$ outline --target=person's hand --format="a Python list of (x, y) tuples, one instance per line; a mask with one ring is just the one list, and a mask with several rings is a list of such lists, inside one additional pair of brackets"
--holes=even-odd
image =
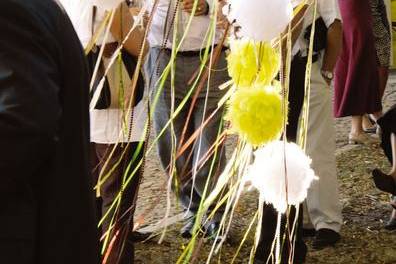
[(137, 16), (140, 12), (141, 9), (137, 7), (130, 7), (129, 9), (132, 16)]
[(218, 10), (217, 17), (217, 23), (216, 25), (218, 29), (225, 29), (227, 26), (229, 22), (227, 17), (223, 14), (223, 9), (227, 4), (228, 3), (224, 0), (219, 0)]
[[(205, 15), (208, 13), (209, 9), (209, 5), (207, 4), (206, 0), (196, 0), (198, 1), (196, 10), (195, 11), (194, 16), (200, 16)], [(191, 14), (192, 12), (195, 0), (183, 0), (182, 3), (182, 9), (186, 12)]]
[[(143, 28), (146, 28), (149, 20), (149, 14), (147, 11), (143, 14), (142, 21), (140, 22)], [(135, 17), (139, 15), (141, 11), (141, 8), (135, 7), (131, 7), (130, 9), (129, 7), (130, 13), (131, 13), (133, 17)]]
[(332, 80), (328, 79), (325, 79), (326, 82), (328, 86), (331, 86)]

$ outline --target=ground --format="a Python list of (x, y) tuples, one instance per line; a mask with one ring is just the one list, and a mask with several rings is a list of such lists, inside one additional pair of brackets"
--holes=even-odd
[[(396, 245), (395, 241), (396, 234), (383, 229), (383, 225), (388, 219), (391, 210), (388, 202), (389, 197), (375, 189), (371, 177), (371, 170), (376, 167), (387, 170), (389, 165), (379, 146), (363, 147), (365, 146), (347, 146), (347, 137), (349, 129), (350, 118), (345, 118), (336, 120), (337, 136), (337, 156), (338, 174), (340, 185), (341, 200), (343, 208), (344, 225), (341, 232), (342, 240), (334, 247), (319, 251), (309, 251), (307, 264), (362, 263), (378, 264), (383, 263), (396, 263)], [(139, 196), (138, 204), (137, 219), (145, 225), (151, 225), (164, 218), (166, 213), (166, 179), (160, 167), (155, 151), (151, 151), (146, 163), (144, 178)], [(167, 232), (162, 244), (157, 244), (157, 240), (137, 245), (136, 263), (147, 264), (166, 264), (176, 263), (187, 241), (180, 238), (178, 234), (180, 222), (168, 228)], [(231, 232), (231, 239), (209, 263), (231, 263), (247, 227), (257, 207), (257, 193), (251, 192), (243, 195), (242, 200), (238, 206)], [(396, 102), (396, 74), (392, 73), (384, 99), (385, 103), (385, 109)], [(253, 239), (249, 238), (236, 259), (234, 263), (247, 263)], [(210, 243), (204, 242), (194, 263), (206, 263), (206, 257), (210, 249)], [(176, 215), (179, 211), (172, 198), (172, 207), (170, 211), (170, 216)], [(308, 245), (312, 242), (307, 239)]]

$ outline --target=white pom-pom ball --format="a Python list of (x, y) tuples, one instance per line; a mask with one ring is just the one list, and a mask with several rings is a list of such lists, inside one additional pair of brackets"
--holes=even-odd
[[(317, 178), (311, 168), (311, 159), (304, 153), (300, 147), (293, 143), (285, 143), (282, 141), (275, 141), (255, 151), (255, 159), (253, 164), (249, 168), (247, 176), (245, 180), (250, 181), (253, 186), (258, 189), (265, 202), (270, 203), (280, 212), (283, 213), (286, 211), (288, 205), (297, 205), (304, 201), (307, 196), (307, 192), (313, 180)], [(285, 170), (287, 177), (287, 186), (286, 183)], [(287, 196), (286, 193), (286, 185), (287, 187)]]
[(238, 26), (240, 26), (240, 31), (238, 32), (238, 36), (255, 40), (256, 41), (269, 41), (280, 35), (280, 33), (284, 31), (286, 27), (291, 20), (292, 16), (292, 6), (290, 0), (229, 0), (230, 8), (229, 12), (223, 10), (227, 13), (229, 21), (235, 21)]

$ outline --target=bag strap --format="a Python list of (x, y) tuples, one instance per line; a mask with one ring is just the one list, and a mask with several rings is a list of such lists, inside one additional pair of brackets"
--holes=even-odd
[(95, 23), (97, 12), (97, 6), (93, 6), (92, 11), (91, 29), (91, 37), (95, 36), (94, 35), (95, 25)]

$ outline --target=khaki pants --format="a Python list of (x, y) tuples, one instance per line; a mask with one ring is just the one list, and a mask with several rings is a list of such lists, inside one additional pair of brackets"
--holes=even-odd
[(332, 101), (330, 88), (323, 78), (320, 72), (320, 60), (312, 65), (311, 86), (308, 127), (306, 153), (312, 158), (312, 166), (319, 180), (313, 182), (308, 192), (306, 203), (307, 213), (303, 214), (308, 217), (310, 221), (305, 221), (306, 226), (310, 222), (316, 230), (326, 228), (339, 232), (342, 224), (342, 220), (341, 207), (339, 199), (338, 182), (337, 178), (335, 154), (335, 129), (334, 120), (332, 114)]

